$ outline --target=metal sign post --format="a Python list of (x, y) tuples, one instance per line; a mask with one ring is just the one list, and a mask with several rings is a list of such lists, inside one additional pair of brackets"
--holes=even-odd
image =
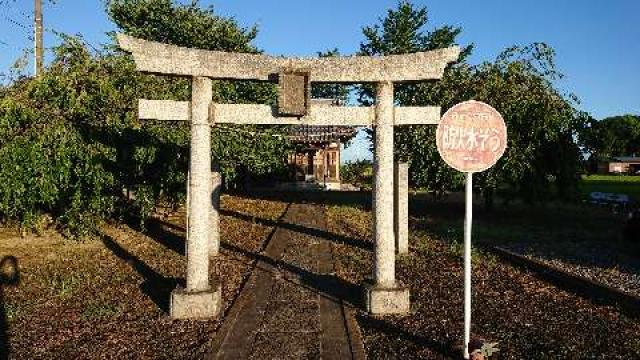
[(507, 135), (505, 123), (501, 115), (492, 107), (484, 103), (476, 101), (467, 101), (456, 105), (447, 111), (443, 116), (437, 130), (436, 137), (438, 151), (445, 162), (453, 168), (466, 174), (465, 197), (464, 252), (464, 295), (465, 301), (463, 353), (465, 359), (469, 359), (469, 347), (471, 328), (471, 249), (473, 173), (486, 170), (493, 166), (502, 156), (506, 148)]
[(472, 217), (472, 181), (473, 173), (469, 171), (466, 175), (465, 198), (465, 211), (464, 234), (464, 297), (465, 301), (464, 308), (465, 313), (464, 324), (464, 346), (463, 351), (465, 359), (469, 359), (468, 346), (470, 339), (471, 317), (471, 239)]

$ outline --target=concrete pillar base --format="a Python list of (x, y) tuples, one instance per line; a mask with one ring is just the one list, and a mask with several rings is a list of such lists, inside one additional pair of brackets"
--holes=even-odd
[(370, 283), (363, 284), (366, 309), (370, 314), (379, 315), (406, 314), (410, 313), (410, 299), (409, 288), (404, 286), (384, 287)]
[(171, 319), (209, 319), (218, 316), (222, 308), (222, 303), (221, 286), (218, 284), (213, 286), (209, 290), (203, 291), (188, 291), (182, 288), (177, 288), (171, 293), (170, 312)]

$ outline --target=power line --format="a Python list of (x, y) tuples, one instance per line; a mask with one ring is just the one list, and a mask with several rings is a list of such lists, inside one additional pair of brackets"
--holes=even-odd
[(3, 15), (4, 19), (8, 21), (10, 23), (20, 28), (24, 31), (26, 32), (30, 32), (31, 31), (31, 27), (20, 22), (19, 21), (12, 18), (7, 15)]

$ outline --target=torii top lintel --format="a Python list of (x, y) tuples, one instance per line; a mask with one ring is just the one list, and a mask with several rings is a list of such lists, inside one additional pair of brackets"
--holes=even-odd
[(126, 51), (132, 53), (138, 70), (145, 72), (186, 76), (199, 76), (217, 79), (227, 79), (273, 81), (275, 75), (287, 70), (301, 70), (309, 73), (309, 82), (344, 83), (401, 82), (440, 79), (447, 64), (456, 61), (460, 53), (459, 46), (418, 53), (374, 57), (364, 56), (313, 58), (293, 58), (277, 57), (259, 54), (235, 53), (194, 49), (141, 40), (119, 33), (118, 41), (121, 48)]

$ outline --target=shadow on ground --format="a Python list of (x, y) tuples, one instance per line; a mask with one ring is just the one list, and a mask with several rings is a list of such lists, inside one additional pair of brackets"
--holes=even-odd
[[(221, 248), (231, 252), (239, 253), (257, 262), (261, 262), (285, 270), (298, 276), (301, 284), (306, 287), (334, 299), (342, 300), (354, 306), (361, 306), (361, 290), (359, 286), (347, 282), (331, 274), (318, 274), (280, 260), (274, 259), (260, 253), (251, 252), (221, 240)], [(265, 219), (227, 210), (221, 210), (221, 215), (234, 217), (245, 221), (258, 223), (267, 226), (274, 227), (274, 231), (269, 236), (269, 240), (278, 228), (309, 235), (365, 249), (372, 250), (371, 246), (363, 241), (304, 226), (283, 221), (282, 217), (278, 220)], [(179, 254), (184, 255), (184, 234), (185, 227), (156, 218), (148, 220), (147, 235), (167, 248), (172, 250)]]
[(185, 286), (185, 281), (181, 278), (171, 278), (161, 275), (136, 256), (132, 254), (125, 249), (113, 238), (105, 234), (101, 234), (100, 237), (105, 246), (115, 255), (126, 263), (143, 277), (144, 281), (141, 285), (141, 291), (145, 294), (165, 313), (169, 314), (169, 302), (171, 292), (178, 286)]
[(390, 338), (399, 339), (410, 342), (417, 346), (426, 348), (444, 357), (456, 359), (460, 357), (461, 351), (455, 347), (457, 345), (449, 342), (440, 342), (414, 333), (383, 319), (383, 318), (368, 316), (361, 312), (358, 316), (358, 322), (368, 328), (384, 334)]
[[(270, 258), (261, 252), (251, 252), (229, 243), (222, 241), (221, 245), (222, 249), (241, 254), (257, 262), (262, 262), (276, 268), (280, 268), (298, 276), (300, 282), (303, 286), (332, 298), (341, 300), (358, 308), (362, 308), (362, 292), (360, 286), (345, 281), (331, 274), (318, 274), (280, 260)], [(286, 192), (278, 191), (270, 192), (266, 191), (259, 193), (241, 193), (234, 196), (252, 199), (256, 199), (280, 201), (285, 200), (291, 203), (307, 203), (330, 206), (353, 206), (371, 211), (371, 192)], [(319, 229), (283, 221), (284, 214), (277, 220), (266, 219), (230, 210), (220, 210), (221, 215), (235, 218), (248, 222), (258, 223), (265, 226), (274, 227), (274, 231), (269, 235), (270, 239), (278, 228), (321, 238), (330, 241), (373, 252), (373, 244), (362, 240), (329, 232)], [(185, 248), (184, 227), (158, 218), (147, 219), (147, 235), (170, 250), (184, 256)], [(438, 216), (451, 217), (451, 208), (445, 208)], [(422, 207), (422, 202), (413, 202), (412, 207)]]
[(8, 336), (8, 318), (4, 295), (4, 288), (10, 286), (17, 286), (20, 281), (20, 277), (18, 264), (18, 260), (13, 256), (5, 256), (0, 261), (0, 359), (4, 360), (9, 358), (10, 350), (10, 344)]
[(255, 222), (267, 226), (277, 226), (281, 228), (300, 233), (325, 239), (330, 241), (361, 248), (367, 250), (373, 250), (372, 244), (365, 242), (361, 240), (329, 232), (322, 230), (282, 221), (275, 221), (252, 216), (233, 211), (221, 210), (220, 214), (224, 216), (230, 216), (249, 222)]
[(348, 206), (356, 206), (367, 210), (371, 210), (372, 200), (371, 192), (367, 191), (308, 191), (304, 192), (298, 191), (265, 191), (255, 192), (247, 191), (249, 192), (235, 193), (232, 195), (243, 198), (269, 200), (280, 201), (285, 200), (294, 203), (309, 203), (321, 205)]

